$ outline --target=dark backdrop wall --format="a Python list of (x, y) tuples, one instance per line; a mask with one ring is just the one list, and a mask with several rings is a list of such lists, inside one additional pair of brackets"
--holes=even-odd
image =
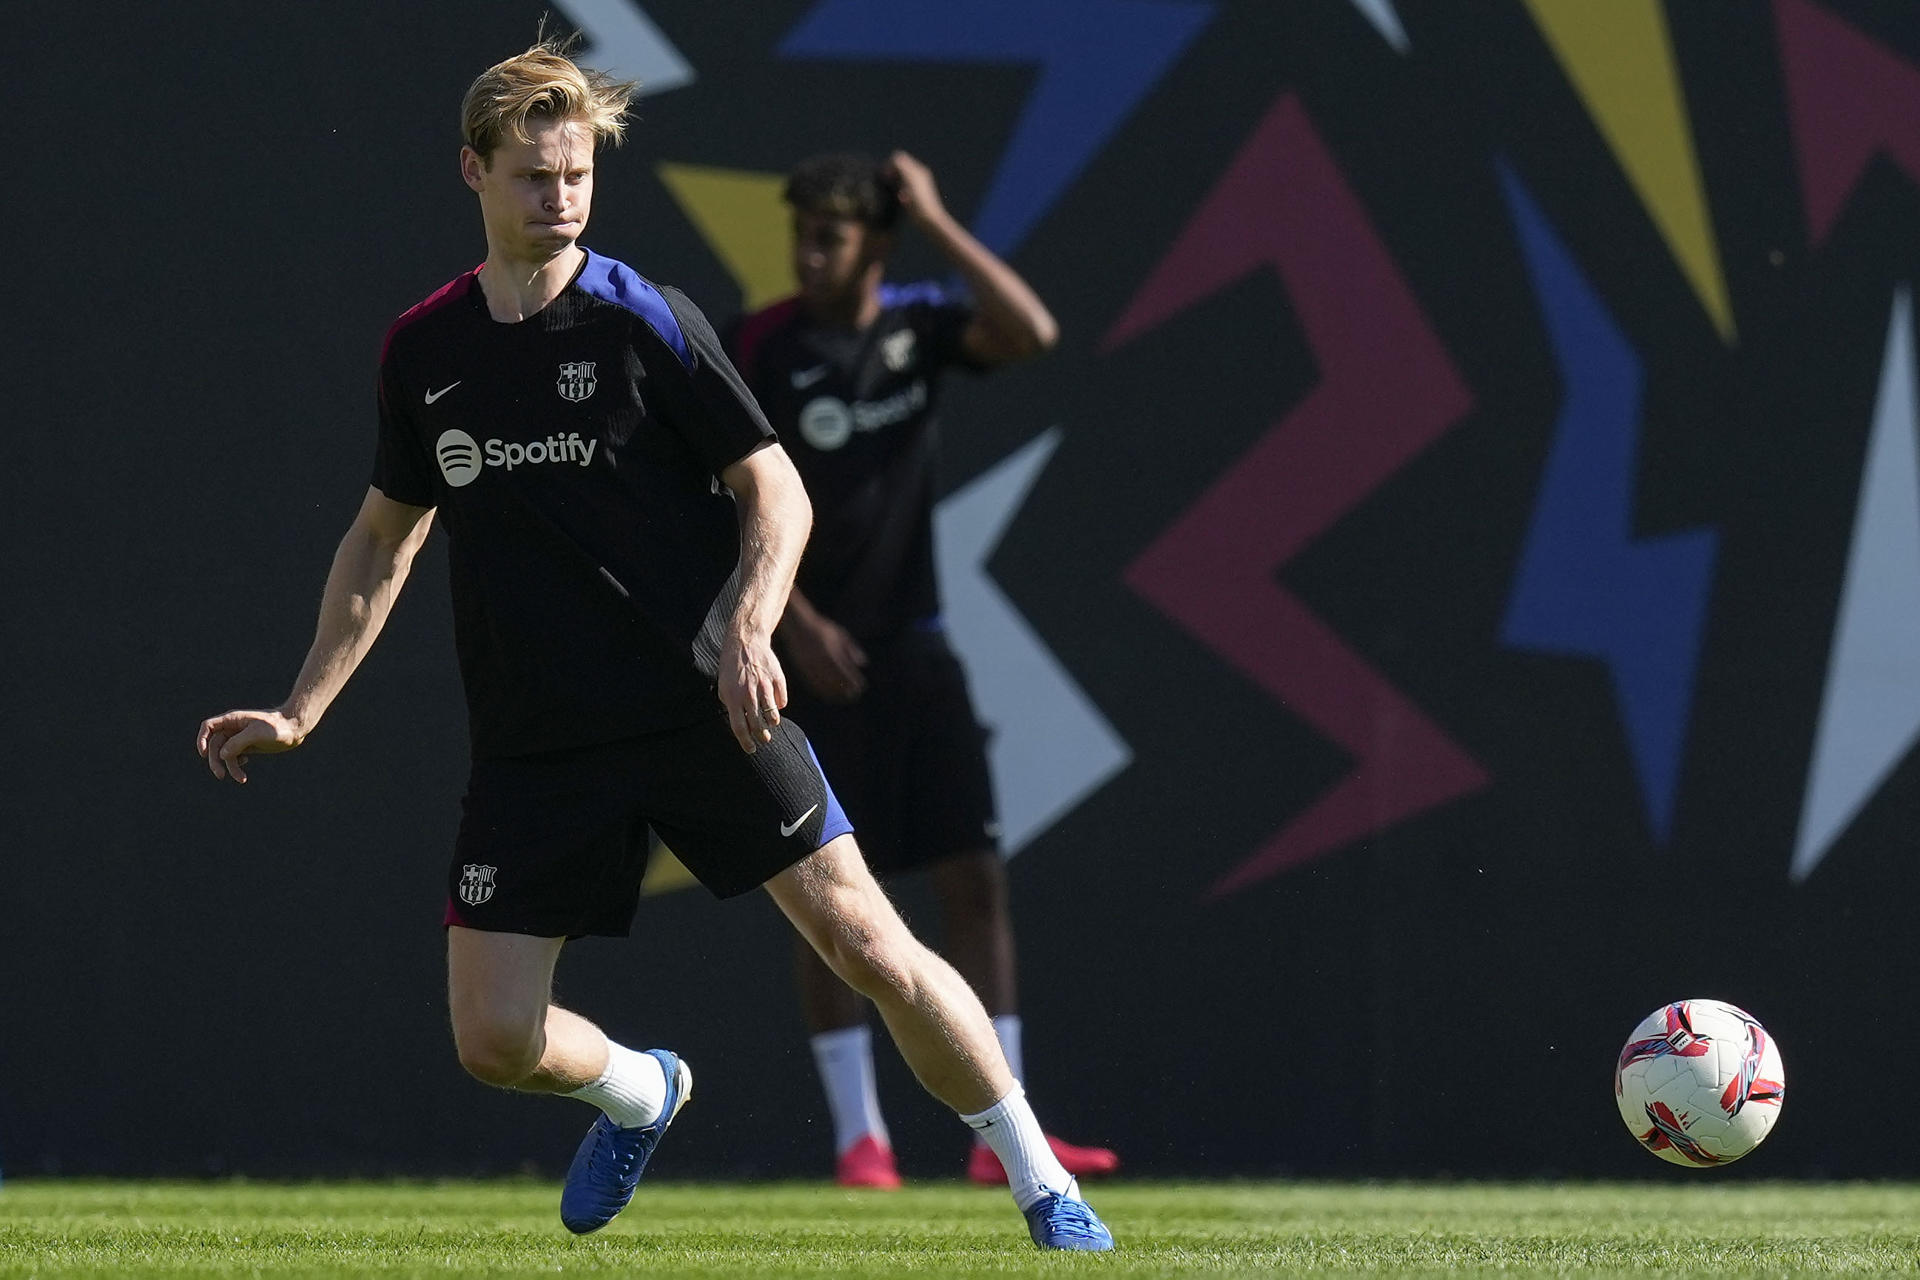
[[(1728, 1176), (1911, 1173), (1920, 1122), (1876, 1097), (1916, 1052), (1912, 741), (1920, 725), (1920, 522), (1910, 285), (1920, 270), (1920, 15), (1907, 3), (1324, 0), (769, 0), (752, 6), (644, 0), (555, 3), (609, 62), (654, 69), (629, 147), (603, 156), (592, 242), (725, 316), (768, 289), (769, 176), (823, 147), (910, 148), (932, 163), (950, 202), (1051, 301), (1066, 338), (1047, 361), (953, 390), (946, 466), (952, 529), (975, 537), (964, 596), (1003, 611), (967, 643), (983, 686), (1038, 679), (1067, 712), (988, 712), (1003, 742), (1047, 743), (1013, 843), (1032, 1092), (1058, 1131), (1115, 1144), (1138, 1173), (1427, 1172), (1665, 1176), (1614, 1116), (1608, 1073), (1632, 1023), (1668, 999), (1714, 995), (1753, 1010), (1783, 1043), (1792, 1087), (1777, 1136)], [(394, 315), (482, 256), (478, 223), (455, 169), (457, 101), (473, 73), (528, 43), (541, 5), (208, 5), (51, 8), (11, 36), (16, 201), (4, 515), (9, 546), (0, 703), (0, 1161), (9, 1173), (557, 1171), (587, 1118), (577, 1105), (489, 1093), (458, 1073), (444, 1031), (439, 905), (465, 759), (438, 539), (376, 651), (313, 741), (239, 789), (214, 785), (190, 748), (200, 716), (282, 697), (304, 651), (328, 558), (367, 481), (377, 341)], [(773, 909), (677, 890), (648, 896), (632, 943), (585, 943), (564, 958), (559, 993), (630, 1042), (672, 1044), (699, 1066), (702, 1092), (663, 1160), (680, 1175), (817, 1173), (829, 1143)], [(883, 1083), (908, 1171), (955, 1173), (965, 1137), (886, 1057)], [(903, 274), (941, 270), (909, 244)]]

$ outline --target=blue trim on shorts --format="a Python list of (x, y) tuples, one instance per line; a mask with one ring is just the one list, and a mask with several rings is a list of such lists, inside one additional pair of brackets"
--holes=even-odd
[(588, 260), (575, 281), (584, 292), (636, 314), (673, 350), (684, 367), (691, 370), (694, 362), (688, 341), (668, 302), (655, 286), (622, 262), (590, 251)]
[(810, 741), (806, 743), (808, 754), (820, 776), (825, 794), (826, 811), (823, 821), (819, 843), (816, 848), (824, 846), (840, 836), (850, 834), (855, 830), (834, 793)]

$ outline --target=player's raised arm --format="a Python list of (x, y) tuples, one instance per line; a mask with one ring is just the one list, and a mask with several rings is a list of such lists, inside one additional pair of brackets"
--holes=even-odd
[(246, 783), (245, 760), (248, 754), (281, 752), (299, 745), (319, 721), (376, 639), (431, 527), (432, 509), (398, 503), (370, 487), (358, 514), (337, 548), (323, 594), (313, 643), (288, 698), (278, 708), (230, 711), (201, 722), (195, 744), (215, 777)]
[(811, 505), (797, 471), (779, 444), (766, 444), (725, 469), (719, 477), (734, 494), (740, 527), (739, 591), (722, 644), (718, 677), (718, 696), (726, 708), (736, 739), (748, 754), (770, 740), (788, 698), (785, 676), (770, 640), (784, 612), (812, 520)]
[(939, 248), (966, 280), (978, 311), (961, 335), (961, 350), (976, 364), (989, 366), (1029, 359), (1051, 349), (1059, 339), (1057, 322), (1040, 298), (1019, 274), (967, 231), (945, 208), (929, 168), (907, 152), (895, 151), (886, 164), (896, 182), (901, 208), (915, 225)]

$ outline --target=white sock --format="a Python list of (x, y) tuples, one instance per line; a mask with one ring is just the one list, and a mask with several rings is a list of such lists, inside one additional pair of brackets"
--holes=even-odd
[(834, 1126), (836, 1155), (843, 1154), (869, 1133), (882, 1145), (889, 1145), (889, 1134), (882, 1116), (877, 1097), (870, 1026), (863, 1024), (813, 1035), (810, 1041)]
[(1022, 1021), (1017, 1013), (993, 1016), (991, 1022), (1012, 1074), (1017, 1082), (1024, 1085), (1025, 1075), (1022, 1057)]
[(961, 1117), (996, 1154), (1006, 1172), (1015, 1201), (1024, 1210), (1051, 1191), (1078, 1197), (1077, 1184), (1057, 1160), (1019, 1085), (985, 1112)]
[(606, 1069), (595, 1082), (570, 1092), (567, 1096), (578, 1098), (598, 1107), (618, 1125), (627, 1128), (650, 1125), (659, 1117), (665, 1102), (667, 1086), (663, 1069), (659, 1060), (645, 1053), (635, 1051), (608, 1040), (609, 1061)]

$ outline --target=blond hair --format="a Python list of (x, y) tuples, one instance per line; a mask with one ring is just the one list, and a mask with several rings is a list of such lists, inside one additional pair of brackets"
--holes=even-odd
[(596, 143), (623, 141), (626, 114), (638, 82), (616, 80), (610, 73), (578, 67), (570, 55), (579, 37), (556, 39), (543, 37), (529, 49), (486, 70), (469, 87), (462, 106), (462, 139), (490, 165), (492, 151), (509, 137), (522, 143), (530, 141), (528, 121), (578, 122), (590, 128)]

